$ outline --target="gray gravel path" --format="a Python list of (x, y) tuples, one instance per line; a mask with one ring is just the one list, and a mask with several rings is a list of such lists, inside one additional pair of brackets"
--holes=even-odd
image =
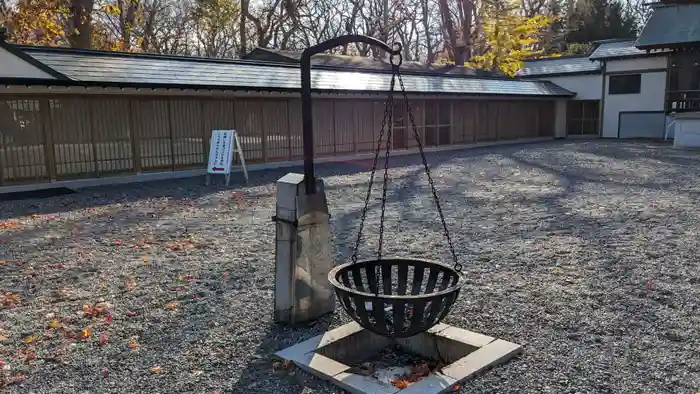
[[(647, 142), (563, 141), (433, 154), (429, 156), (459, 257), (465, 265), (467, 285), (446, 322), (526, 345), (525, 355), (472, 381), (464, 387), (464, 393), (696, 393), (700, 388), (700, 276), (698, 251), (700, 176), (700, 154)], [(302, 328), (277, 327), (271, 323), (274, 226), (269, 220), (274, 211), (274, 180), (290, 170), (252, 173), (257, 184), (228, 191), (196, 179), (89, 189), (73, 195), (0, 205), (0, 277), (0, 357), (7, 377), (23, 374), (26, 380), (5, 387), (7, 393), (336, 393), (340, 391), (302, 373), (279, 375), (272, 370), (271, 353), (348, 320), (342, 311)], [(392, 253), (446, 259), (448, 255), (418, 156), (397, 158), (390, 194), (386, 248)], [(348, 259), (362, 206), (368, 173), (363, 163), (319, 165), (319, 172), (328, 184), (337, 260)], [(375, 246), (379, 199), (374, 199), (366, 228), (365, 255)]]

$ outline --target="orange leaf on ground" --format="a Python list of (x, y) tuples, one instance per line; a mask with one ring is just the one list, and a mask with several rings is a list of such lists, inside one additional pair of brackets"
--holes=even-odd
[(81, 331), (81, 338), (85, 339), (89, 338), (92, 334), (92, 329), (91, 327), (87, 327)]
[(7, 292), (3, 294), (0, 294), (0, 306), (8, 307), (18, 306), (21, 302), (21, 298), (18, 293)]
[(138, 346), (136, 343), (130, 343), (129, 345), (128, 343), (128, 348), (131, 350), (136, 350)]
[(409, 387), (409, 382), (403, 379), (398, 379), (394, 381), (392, 381), (392, 385), (400, 389), (405, 389)]
[(170, 302), (165, 305), (165, 309), (170, 310), (174, 310), (178, 308), (179, 307), (179, 303), (175, 301), (171, 301), (173, 302)]
[(20, 223), (16, 220), (3, 220), (5, 221), (0, 221), (0, 229), (6, 230), (10, 230), (19, 228), (20, 227)]

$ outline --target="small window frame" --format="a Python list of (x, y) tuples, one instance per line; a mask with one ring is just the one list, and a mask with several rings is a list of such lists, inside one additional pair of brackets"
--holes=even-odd
[(642, 73), (638, 73), (634, 74), (609, 75), (608, 91), (608, 95), (638, 94), (641, 93), (641, 81)]

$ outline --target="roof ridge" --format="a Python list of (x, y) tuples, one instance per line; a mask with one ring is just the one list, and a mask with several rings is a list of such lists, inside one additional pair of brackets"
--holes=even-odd
[(578, 54), (574, 55), (565, 55), (552, 57), (540, 58), (535, 58), (525, 59), (524, 62), (544, 61), (548, 61), (564, 59), (566, 59), (589, 58), (590, 54)]

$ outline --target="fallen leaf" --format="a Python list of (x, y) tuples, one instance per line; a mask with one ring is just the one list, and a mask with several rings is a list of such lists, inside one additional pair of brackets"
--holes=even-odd
[(137, 316), (137, 312), (133, 311), (128, 311), (124, 314), (129, 317), (133, 317)]
[(85, 339), (89, 338), (92, 334), (92, 329), (91, 327), (87, 327), (81, 331), (81, 338)]
[(99, 340), (99, 344), (102, 346), (106, 345), (108, 342), (108, 335), (104, 332), (100, 334)]
[(25, 380), (26, 379), (25, 375), (20, 373), (13, 376), (9, 379), (9, 384), (13, 384), (21, 382)]
[(31, 335), (22, 339), (22, 341), (28, 344), (29, 344), (33, 343), (36, 339), (36, 337), (32, 335)]
[(7, 292), (3, 294), (0, 294), (0, 305), (7, 307), (12, 307), (20, 304), (21, 302), (21, 298), (18, 293)]
[(114, 245), (119, 246), (122, 244), (121, 240), (118, 239), (114, 241)]
[(48, 327), (53, 328), (57, 328), (59, 326), (59, 322), (57, 320), (53, 320), (48, 323)]
[(15, 220), (3, 220), (5, 221), (0, 221), (0, 229), (6, 230), (10, 230), (19, 228), (21, 226), (20, 225), (19, 221)]
[(102, 374), (103, 378), (107, 378), (109, 375), (109, 371), (106, 366), (104, 368), (103, 366)]
[(108, 323), (112, 324), (111, 323), (113, 322), (113, 318), (112, 314), (110, 314), (105, 318), (105, 322)]
[(153, 374), (158, 374), (162, 373), (162, 367), (160, 366), (154, 366), (149, 369), (149, 372)]
[(124, 283), (127, 290), (130, 291), (134, 290), (137, 286), (137, 282), (136, 281), (133, 277), (130, 277), (125, 279)]
[(454, 392), (461, 390), (461, 387), (459, 385), (455, 385), (457, 386), (454, 386), (453, 391), (456, 391)]
[(133, 351), (134, 350), (136, 350), (138, 346), (136, 343), (130, 343), (129, 345), (128, 343), (128, 348)]
[(147, 255), (144, 255), (142, 258), (143, 264), (148, 264), (149, 260), (149, 259)]
[(562, 274), (564, 273), (563, 269), (562, 269), (558, 267), (553, 267), (555, 268), (551, 268), (550, 271), (551, 273), (557, 275)]
[(36, 359), (37, 357), (36, 353), (32, 352), (28, 352), (25, 357), (25, 361), (30, 361)]
[(405, 389), (409, 387), (409, 383), (406, 380), (402, 379), (398, 379), (391, 382), (394, 386), (400, 389)]
[(178, 308), (179, 307), (179, 303), (175, 301), (171, 301), (173, 302), (170, 302), (165, 305), (165, 309), (172, 310), (174, 310)]

